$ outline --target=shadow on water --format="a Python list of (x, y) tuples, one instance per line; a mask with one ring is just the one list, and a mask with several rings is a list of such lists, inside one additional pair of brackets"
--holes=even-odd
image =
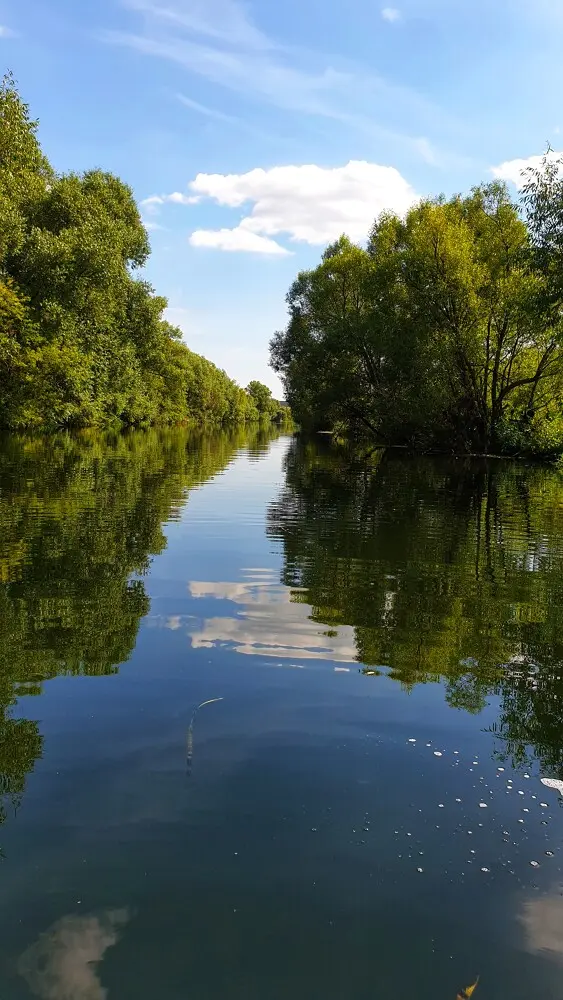
[(551, 469), (506, 462), (417, 458), (380, 453), (359, 467), (345, 461), (326, 443), (295, 438), (285, 458), (285, 486), (268, 512), (269, 535), (282, 541), (284, 556), (283, 584), (292, 589), (292, 600), (310, 607), (310, 617), (334, 637), (343, 626), (353, 627), (356, 655), (366, 674), (377, 676), (381, 669), (407, 689), (420, 683), (443, 682), (449, 705), (479, 714), (492, 694), (500, 696), (501, 710), (494, 728), (499, 755), (524, 765), (533, 751), (548, 774), (563, 778), (563, 476)]
[(19, 805), (28, 775), (42, 752), (42, 738), (37, 721), (12, 717), (18, 696), (40, 694), (45, 680), (63, 675), (109, 675), (133, 652), (141, 619), (150, 609), (143, 581), (152, 557), (166, 546), (163, 523), (178, 518), (192, 490), (223, 470), (242, 449), (257, 458), (276, 434), (259, 428), (198, 435), (179, 428), (114, 434), (88, 432), (40, 438), (9, 436), (0, 439), (0, 823)]

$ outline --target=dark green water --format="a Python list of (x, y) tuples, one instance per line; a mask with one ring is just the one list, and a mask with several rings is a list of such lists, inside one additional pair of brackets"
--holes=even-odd
[(563, 779), (563, 476), (519, 465), (406, 459), (395, 455), (354, 467), (323, 444), (254, 435), (194, 437), (178, 430), (111, 437), (90, 436), (0, 442), (0, 997), (4, 1000), (424, 1000), (450, 1000), (481, 975), (473, 1000), (561, 1000), (563, 996), (563, 798), (539, 779)]

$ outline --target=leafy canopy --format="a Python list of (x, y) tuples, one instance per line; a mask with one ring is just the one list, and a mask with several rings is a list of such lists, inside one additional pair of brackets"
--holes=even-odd
[(0, 428), (57, 428), (120, 423), (129, 425), (180, 421), (217, 424), (276, 418), (278, 405), (246, 392), (213, 364), (188, 349), (179, 330), (163, 320), (166, 303), (139, 274), (149, 255), (149, 239), (130, 188), (121, 179), (101, 170), (58, 175), (41, 152), (35, 123), (11, 76), (7, 74), (0, 85)]
[(523, 209), (512, 201), (504, 184), (497, 182), (474, 188), (469, 195), (422, 201), (401, 218), (385, 212), (373, 225), (366, 248), (353, 245), (344, 235), (326, 250), (318, 267), (300, 273), (288, 292), (289, 321), (271, 340), (271, 364), (284, 381), (287, 398), (297, 419), (306, 426), (368, 433), (382, 443), (470, 451), (504, 450), (557, 454), (563, 450), (563, 415), (560, 402), (563, 389), (563, 187), (560, 164), (546, 157), (540, 170), (531, 173), (524, 188)]

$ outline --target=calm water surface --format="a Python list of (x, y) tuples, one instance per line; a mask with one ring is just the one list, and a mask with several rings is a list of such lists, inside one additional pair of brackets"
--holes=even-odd
[(8, 1000), (448, 1000), (480, 977), (474, 1000), (563, 1000), (563, 798), (541, 778), (563, 779), (563, 476), (534, 467), (384, 456), (357, 465), (322, 443), (244, 434), (195, 437), (183, 431), (149, 431), (113, 437), (90, 434), (41, 440), (4, 438), (0, 447), (0, 998)]

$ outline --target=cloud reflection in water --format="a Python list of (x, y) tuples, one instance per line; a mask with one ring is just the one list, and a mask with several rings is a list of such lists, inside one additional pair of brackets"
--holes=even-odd
[[(239, 653), (279, 658), (317, 659), (348, 663), (356, 660), (354, 629), (350, 626), (340, 626), (327, 632), (326, 627), (311, 620), (311, 606), (299, 601), (300, 591), (281, 585), (275, 576), (265, 571), (249, 570), (247, 580), (240, 582), (213, 582), (193, 581), (188, 584), (190, 595), (197, 599), (213, 599), (230, 601), (241, 609), (231, 617), (211, 617), (204, 620), (201, 626), (191, 622), (188, 626), (193, 648), (206, 648), (222, 643), (230, 643)], [(175, 621), (171, 627), (178, 627)]]
[(101, 915), (78, 916), (74, 915), (65, 916), (40, 935), (37, 941), (24, 952), (18, 962), (18, 971), (25, 980), (33, 993), (44, 1000), (105, 1000), (107, 993), (98, 976), (98, 967), (107, 949), (115, 945), (119, 938), (119, 930), (130, 920), (130, 912), (126, 909), (104, 911)]

